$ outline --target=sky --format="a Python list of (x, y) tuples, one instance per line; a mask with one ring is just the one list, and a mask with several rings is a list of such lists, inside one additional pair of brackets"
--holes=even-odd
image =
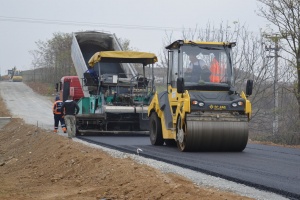
[(218, 25), (223, 22), (232, 23), (236, 21), (247, 26), (248, 30), (258, 34), (260, 29), (266, 27), (267, 22), (261, 17), (257, 15), (258, 8), (261, 4), (255, 0), (143, 0), (0, 0), (0, 74), (3, 75), (7, 74), (7, 70), (15, 66), (21, 70), (28, 70), (33, 68), (31, 63), (33, 58), (29, 52), (38, 48), (34, 42), (41, 41), (46, 41), (52, 39), (54, 33), (71, 33), (81, 31), (101, 31), (113, 33), (119, 38), (130, 40), (130, 46), (140, 51), (151, 52), (158, 55), (164, 50), (163, 41), (166, 35), (172, 34), (174, 39), (179, 40), (183, 28), (187, 29), (196, 27), (205, 29), (207, 23)]

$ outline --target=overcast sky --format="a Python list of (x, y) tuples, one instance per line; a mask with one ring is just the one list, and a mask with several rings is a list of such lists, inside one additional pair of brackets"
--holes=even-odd
[(53, 33), (69, 33), (88, 30), (95, 30), (115, 33), (118, 38), (130, 39), (130, 46), (142, 51), (150, 52), (158, 54), (163, 50), (162, 42), (165, 35), (173, 30), (173, 38), (180, 39), (181, 28), (195, 28), (196, 26), (200, 28), (205, 28), (208, 22), (217, 25), (223, 22), (233, 23), (235, 21), (246, 24), (249, 30), (258, 34), (260, 28), (264, 28), (267, 23), (262, 17), (257, 16), (256, 11), (260, 4), (255, 0), (0, 0), (0, 75), (7, 74), (7, 70), (15, 66), (19, 69), (23, 70), (32, 69), (31, 63), (32, 59), (29, 51), (37, 49), (35, 42), (40, 41), (46, 41), (52, 38)]

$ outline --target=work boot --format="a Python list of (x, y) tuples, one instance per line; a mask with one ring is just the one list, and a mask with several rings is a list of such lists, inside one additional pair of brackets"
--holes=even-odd
[(64, 126), (62, 129), (65, 134), (67, 131), (67, 130)]
[(57, 133), (57, 129), (54, 129), (54, 133)]

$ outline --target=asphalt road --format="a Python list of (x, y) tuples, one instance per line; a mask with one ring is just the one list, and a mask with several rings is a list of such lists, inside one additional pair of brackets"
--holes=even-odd
[(260, 189), (269, 191), (286, 196), (300, 199), (300, 149), (253, 144), (248, 144), (246, 148), (243, 152), (180, 152), (177, 147), (161, 146), (152, 146), (148, 137), (144, 136), (85, 136), (81, 138), (87, 141), (130, 153), (137, 153), (137, 148), (143, 149), (140, 155), (180, 166), (233, 181)]
[[(143, 149), (140, 155), (180, 166), (240, 183), (257, 188), (277, 193), (295, 199), (300, 199), (300, 149), (288, 148), (272, 146), (252, 144), (248, 144), (245, 150), (241, 153), (217, 152), (180, 152), (177, 147), (157, 146), (151, 146), (149, 137), (143, 136), (86, 136), (80, 138), (89, 142), (131, 153), (136, 154), (137, 148)], [(53, 117), (51, 109), (52, 103), (49, 99), (35, 93), (23, 83), (17, 82), (0, 82), (0, 93), (14, 117), (19, 117), (24, 119), (26, 123), (37, 125), (48, 130), (53, 130)]]

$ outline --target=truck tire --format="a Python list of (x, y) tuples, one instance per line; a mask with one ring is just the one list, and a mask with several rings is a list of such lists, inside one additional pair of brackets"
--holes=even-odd
[(156, 112), (152, 112), (150, 116), (150, 140), (152, 145), (163, 145), (164, 143), (164, 141), (162, 135), (162, 128), (160, 118), (158, 117)]

